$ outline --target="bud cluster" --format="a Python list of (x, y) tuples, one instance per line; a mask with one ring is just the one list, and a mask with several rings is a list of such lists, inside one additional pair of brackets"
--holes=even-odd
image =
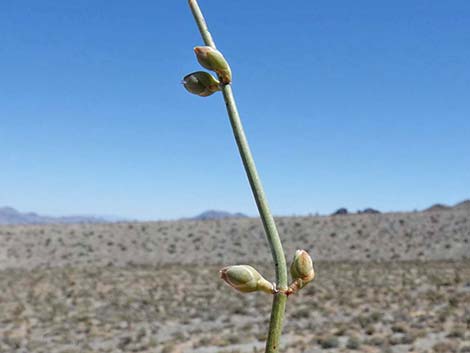
[(199, 46), (194, 48), (195, 53), (198, 61), (203, 67), (216, 73), (219, 77), (220, 81), (207, 72), (201, 71), (194, 72), (185, 76), (182, 82), (187, 91), (196, 95), (207, 97), (220, 90), (221, 90), (221, 84), (230, 84), (232, 80), (232, 76), (230, 67), (222, 54), (216, 49), (209, 46)]
[[(277, 293), (276, 285), (267, 281), (254, 267), (247, 265), (236, 265), (226, 267), (220, 270), (220, 276), (228, 285), (237, 290), (245, 293), (258, 291), (262, 291), (271, 294)], [(287, 290), (283, 291), (287, 296), (295, 293), (314, 279), (315, 273), (312, 260), (309, 254), (304, 250), (297, 250), (291, 264), (290, 269), (292, 280)]]

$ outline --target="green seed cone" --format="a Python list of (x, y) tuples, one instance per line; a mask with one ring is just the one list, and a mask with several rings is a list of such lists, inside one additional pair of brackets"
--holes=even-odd
[(198, 71), (192, 73), (185, 76), (182, 82), (187, 91), (194, 94), (204, 97), (211, 95), (216, 92), (220, 90), (220, 82), (210, 74), (206, 72), (202, 71)]
[(248, 265), (236, 265), (226, 267), (220, 270), (220, 276), (228, 285), (237, 290), (243, 292), (248, 293), (246, 292), (263, 291), (269, 293), (273, 293), (274, 289), (273, 284), (264, 279), (260, 273), (255, 269)]
[(313, 280), (315, 276), (312, 259), (308, 253), (304, 250), (297, 250), (292, 263), (290, 269), (292, 280), (286, 292), (287, 296), (293, 294), (304, 287), (305, 285)]
[(304, 250), (297, 250), (290, 268), (291, 275), (293, 280), (301, 280), (301, 288), (306, 284), (314, 279), (315, 274), (312, 260), (309, 254)]
[(218, 50), (208, 46), (199, 46), (194, 48), (194, 51), (199, 62), (203, 67), (209, 70), (216, 72), (221, 80), (222, 84), (228, 84), (232, 82), (232, 77), (231, 70), (226, 60), (222, 54)]

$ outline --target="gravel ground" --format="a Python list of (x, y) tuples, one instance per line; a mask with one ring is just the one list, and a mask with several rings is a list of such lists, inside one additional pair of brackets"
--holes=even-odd
[[(261, 352), (264, 346), (271, 301), (268, 295), (261, 293), (239, 294), (224, 284), (218, 277), (218, 266), (176, 266), (172, 265), (157, 268), (148, 266), (59, 268), (28, 270), (0, 270), (0, 352), (51, 353), (94, 352), (145, 352), (170, 353)], [(317, 279), (298, 294), (289, 298), (283, 338), (283, 352), (454, 352), (468, 352), (470, 348), (470, 265), (469, 261), (443, 262), (425, 262), (357, 263), (335, 262), (316, 262)], [(261, 266), (257, 266), (268, 278), (272, 278), (272, 272)]]

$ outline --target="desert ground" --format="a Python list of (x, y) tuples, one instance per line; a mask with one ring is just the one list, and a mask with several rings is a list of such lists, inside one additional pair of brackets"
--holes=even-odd
[[(92, 352), (219, 353), (250, 353), (263, 351), (271, 303), (270, 295), (262, 293), (241, 294), (234, 291), (217, 277), (221, 266), (240, 263), (252, 264), (270, 280), (274, 279), (271, 256), (259, 219), (229, 219), (214, 221), (179, 221), (90, 225), (0, 226), (0, 352), (51, 353)], [(281, 352), (457, 352), (470, 352), (470, 207), (424, 212), (297, 217), (281, 217), (276, 219), (289, 261), (297, 247), (306, 249), (313, 255), (317, 278), (299, 293), (289, 298), (283, 334)]]

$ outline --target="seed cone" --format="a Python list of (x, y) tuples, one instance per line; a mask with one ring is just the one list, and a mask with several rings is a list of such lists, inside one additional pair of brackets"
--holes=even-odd
[(228, 84), (232, 82), (232, 77), (231, 70), (226, 60), (222, 54), (218, 50), (208, 46), (199, 46), (194, 48), (197, 59), (202, 66), (207, 69), (213, 71), (217, 73), (223, 84)]
[(239, 291), (247, 293), (247, 292), (262, 291), (266, 292), (271, 294), (274, 293), (274, 288), (273, 284), (264, 279), (260, 273), (255, 269), (248, 265), (236, 265), (226, 267), (220, 270), (220, 277), (230, 286)]
[(202, 71), (198, 71), (192, 73), (185, 76), (182, 82), (187, 91), (194, 94), (204, 97), (209, 96), (216, 92), (220, 90), (220, 82), (210, 74), (206, 72)]
[(289, 285), (288, 294), (292, 294), (296, 292), (314, 279), (315, 275), (313, 264), (312, 260), (309, 254), (304, 250), (297, 250), (290, 268), (291, 275), (293, 280), (291, 284)]

